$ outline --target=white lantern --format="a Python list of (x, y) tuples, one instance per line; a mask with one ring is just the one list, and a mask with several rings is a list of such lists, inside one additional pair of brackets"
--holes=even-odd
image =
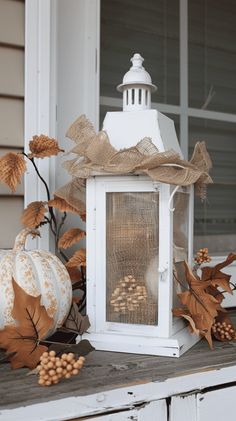
[[(177, 273), (180, 278), (184, 260), (192, 261), (193, 217), (193, 186), (183, 188), (152, 181), (149, 177), (138, 175), (98, 175), (87, 179), (87, 311), (91, 325), (90, 332), (84, 335), (99, 350), (126, 352), (179, 357), (199, 339), (196, 335), (191, 335), (184, 321), (171, 315), (173, 306), (179, 306), (177, 294), (179, 288), (172, 274)], [(123, 112), (107, 112), (102, 129), (108, 133), (111, 144), (117, 149), (135, 146), (143, 137), (149, 137), (161, 153), (172, 148), (181, 155), (173, 121), (156, 110), (151, 109), (151, 94), (156, 88), (151, 82), (150, 76), (142, 66), (143, 59), (138, 53), (131, 59), (133, 67), (124, 75), (123, 84), (118, 86), (118, 90), (123, 92)]]

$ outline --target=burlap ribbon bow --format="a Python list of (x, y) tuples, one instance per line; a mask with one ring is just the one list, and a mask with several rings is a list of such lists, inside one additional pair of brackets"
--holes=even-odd
[(206, 196), (206, 186), (213, 181), (209, 175), (209, 171), (212, 167), (212, 163), (206, 148), (205, 142), (197, 142), (195, 146), (193, 154), (190, 161), (184, 160), (173, 150), (169, 150), (165, 152), (159, 152), (150, 138), (144, 138), (134, 146), (127, 149), (117, 150), (111, 145), (108, 137), (105, 131), (101, 131), (96, 133), (90, 121), (82, 114), (71, 126), (65, 134), (76, 143), (75, 147), (70, 151), (77, 156), (73, 159), (65, 162), (63, 166), (65, 167), (72, 177), (72, 181), (55, 192), (56, 196), (63, 198), (70, 204), (78, 209), (78, 213), (85, 213), (85, 180), (90, 177), (96, 175), (109, 175), (146, 174), (154, 181), (183, 186), (195, 184), (195, 190), (197, 195), (204, 199)]

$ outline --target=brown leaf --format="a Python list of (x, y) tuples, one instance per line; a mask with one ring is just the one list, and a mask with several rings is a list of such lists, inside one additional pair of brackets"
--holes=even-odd
[(79, 213), (80, 217), (84, 223), (85, 221), (86, 223), (86, 212), (82, 212), (84, 213)]
[(0, 331), (0, 347), (4, 349), (9, 353), (15, 353), (10, 359), (12, 368), (28, 367), (32, 369), (32, 368), (36, 367), (41, 355), (48, 348), (45, 346), (39, 345), (39, 341), (45, 338), (53, 327), (53, 319), (49, 317), (44, 306), (40, 305), (41, 296), (35, 297), (28, 295), (13, 279), (12, 282), (15, 296), (12, 315), (16, 322), (16, 325), (9, 325)]
[(73, 267), (85, 267), (86, 265), (86, 250), (82, 248), (78, 250), (74, 253), (74, 254), (66, 264), (65, 266), (68, 268)]
[(80, 343), (67, 345), (68, 344), (52, 344), (49, 349), (55, 351), (57, 355), (61, 355), (64, 353), (72, 352), (73, 353), (79, 357), (80, 356), (85, 356), (87, 355), (95, 349), (88, 340), (82, 340), (79, 342)]
[(74, 214), (79, 215), (79, 213), (77, 209), (70, 205), (63, 199), (56, 196), (53, 197), (55, 198), (49, 201), (48, 202), (48, 206), (56, 208), (60, 211), (63, 212), (69, 212)]
[[(192, 318), (190, 313), (188, 310), (181, 308), (176, 308), (172, 310), (174, 316), (178, 317), (182, 317), (186, 319), (189, 322), (191, 331), (198, 335), (201, 333), (199, 329), (197, 329), (194, 319)], [(204, 333), (203, 331), (202, 334)]]
[(72, 283), (77, 282), (81, 280), (81, 271), (76, 267), (67, 267), (67, 270), (69, 274), (70, 278), (72, 282)]
[(40, 136), (35, 135), (33, 138), (34, 139), (29, 142), (29, 147), (31, 154), (28, 154), (29, 158), (35, 158), (33, 157), (40, 158), (49, 157), (55, 155), (56, 155), (60, 152), (64, 152), (64, 150), (59, 148), (58, 143), (55, 139), (49, 137), (41, 134)]
[(207, 266), (202, 268), (202, 272), (201, 279), (204, 281), (211, 281), (211, 285), (208, 292), (211, 292), (219, 301), (220, 302), (222, 301), (224, 297), (222, 293), (218, 291), (217, 287), (221, 287), (224, 290), (231, 294), (233, 294), (230, 284), (231, 275), (226, 274), (222, 272), (221, 273), (221, 269), (229, 265), (234, 261), (236, 260), (236, 253), (232, 253), (228, 255), (228, 257), (224, 261), (218, 264), (214, 267), (211, 267)]
[(26, 163), (23, 155), (18, 153), (10, 152), (0, 158), (0, 182), (1, 182), (5, 183), (14, 193), (16, 190), (17, 185), (20, 181), (22, 176), (26, 170)]
[(74, 228), (65, 232), (61, 238), (60, 239), (58, 244), (59, 248), (61, 248), (65, 249), (80, 241), (80, 240), (86, 236), (85, 231), (82, 230), (78, 228)]
[(47, 208), (45, 206), (45, 202), (39, 201), (34, 201), (36, 202), (31, 202), (23, 212), (21, 219), (22, 224), (27, 227), (30, 228), (34, 228), (38, 227), (43, 220), (44, 218), (45, 213), (47, 212)]
[(211, 330), (214, 320), (218, 313), (218, 311), (223, 311), (217, 299), (213, 297), (213, 296), (206, 292), (207, 287), (211, 285), (211, 281), (203, 281), (198, 278), (196, 274), (195, 276), (186, 261), (185, 264), (185, 270), (186, 280), (189, 285), (189, 290), (179, 294), (178, 295), (182, 304), (186, 307), (190, 315), (195, 323), (196, 327), (200, 332), (207, 340), (212, 349), (212, 341)]
[(88, 316), (82, 316), (79, 311), (78, 308), (77, 303), (73, 302), (71, 307), (70, 312), (63, 326), (64, 327), (69, 330), (75, 331), (76, 332), (81, 335), (86, 331), (87, 331), (90, 326), (90, 322), (89, 321)]

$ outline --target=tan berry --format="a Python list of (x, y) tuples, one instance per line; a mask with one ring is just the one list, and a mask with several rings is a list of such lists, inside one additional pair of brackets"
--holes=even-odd
[(77, 375), (79, 372), (79, 370), (75, 368), (72, 370), (72, 374), (74, 375)]
[(47, 380), (45, 383), (46, 386), (50, 386), (52, 384), (51, 381)]
[(72, 371), (73, 368), (71, 364), (68, 364), (66, 368), (67, 370), (68, 371)]
[(61, 373), (63, 372), (63, 368), (61, 367), (57, 367), (56, 369), (56, 373), (60, 374)]
[(61, 359), (63, 360), (67, 360), (67, 355), (65, 352), (63, 355), (62, 353)]
[(53, 350), (52, 349), (49, 353), (50, 358), (51, 357), (55, 357), (56, 356), (56, 352)]
[(40, 385), (44, 385), (45, 384), (45, 380), (43, 378), (39, 378), (38, 383)]
[(68, 373), (65, 374), (65, 378), (68, 379), (71, 377), (71, 373), (66, 372)]
[(49, 375), (50, 376), (54, 376), (56, 373), (56, 371), (52, 369), (51, 370), (50, 369), (48, 373)]

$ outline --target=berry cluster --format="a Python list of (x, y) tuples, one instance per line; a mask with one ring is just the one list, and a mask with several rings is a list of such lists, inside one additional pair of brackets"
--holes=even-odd
[(196, 253), (195, 262), (200, 265), (200, 264), (205, 263), (209, 263), (211, 261), (211, 257), (208, 254), (208, 248), (203, 248), (201, 249)]
[(235, 330), (232, 325), (232, 324), (224, 322), (215, 322), (212, 326), (212, 331), (215, 337), (223, 341), (229, 341), (235, 338)]
[(85, 358), (81, 356), (76, 361), (75, 355), (72, 353), (65, 354), (67, 353), (62, 354), (61, 357), (56, 357), (56, 351), (51, 351), (49, 352), (45, 352), (41, 355), (40, 360), (40, 364), (36, 367), (39, 374), (39, 378), (38, 383), (43, 386), (49, 386), (53, 384), (57, 384), (63, 377), (67, 379), (74, 375), (78, 375), (81, 368), (82, 368), (85, 360)]

